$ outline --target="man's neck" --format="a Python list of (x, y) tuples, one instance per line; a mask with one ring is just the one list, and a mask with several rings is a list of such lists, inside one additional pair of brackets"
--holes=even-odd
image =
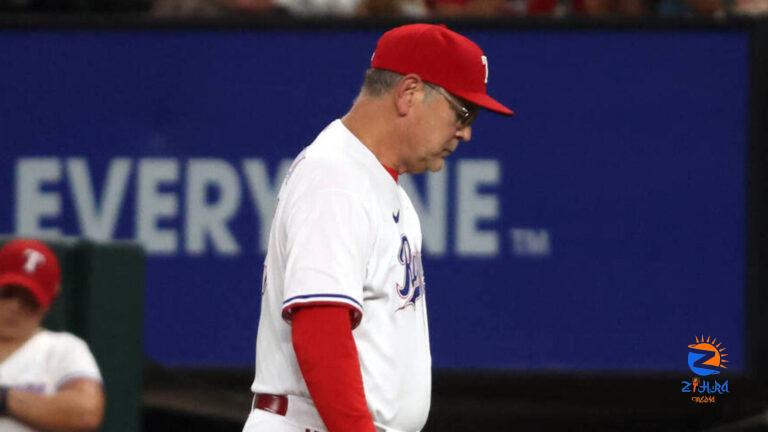
[(384, 100), (372, 99), (362, 99), (357, 101), (349, 112), (341, 120), (347, 129), (364, 145), (369, 149), (384, 166), (389, 167), (400, 173), (400, 162), (397, 152), (397, 131), (391, 127), (392, 122), (385, 117), (392, 114), (387, 112)]

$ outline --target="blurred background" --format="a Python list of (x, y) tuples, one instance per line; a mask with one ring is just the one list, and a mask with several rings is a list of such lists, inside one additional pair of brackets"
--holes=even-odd
[[(46, 324), (78, 333), (90, 343), (104, 373), (109, 398), (104, 431), (239, 431), (248, 414), (263, 260), (277, 189), (292, 158), (330, 122), (351, 107), (379, 35), (392, 26), (411, 21), (441, 22), (477, 41), (489, 58), (489, 92), (518, 113), (512, 120), (484, 113), (476, 121), (471, 142), (463, 145), (441, 173), (402, 178), (422, 219), (434, 376), (433, 405), (426, 431), (526, 430), (711, 431), (768, 429), (766, 314), (768, 190), (768, 0), (0, 0), (0, 223), (2, 236), (31, 236), (51, 241), (65, 266), (64, 292)], [(716, 379), (729, 387), (704, 403), (684, 388), (692, 379), (687, 347), (701, 339), (721, 342), (729, 362)]]
[(3, 0), (0, 5), (5, 13), (39, 13), (43, 12), (75, 14), (90, 13), (130, 13), (145, 14), (152, 17), (176, 18), (185, 17), (251, 17), (258, 16), (307, 17), (312, 16), (328, 19), (368, 17), (409, 18), (454, 18), (459, 19), (485, 17), (498, 19), (504, 17), (544, 17), (561, 19), (571, 17), (608, 17), (612, 18), (631, 17), (685, 17), (698, 18), (715, 17), (724, 19), (735, 16), (760, 16), (768, 13), (768, 4), (763, 0), (153, 0)]

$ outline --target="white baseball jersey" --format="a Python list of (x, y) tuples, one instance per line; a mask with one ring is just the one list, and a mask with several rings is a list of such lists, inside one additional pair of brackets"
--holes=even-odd
[(422, 233), (417, 214), (408, 196), (372, 153), (338, 119), (327, 127), (295, 160), (282, 184), (271, 229), (263, 279), (261, 314), (257, 338), (256, 372), (252, 390), (257, 393), (283, 394), (310, 397), (296, 360), (291, 340), (290, 320), (293, 308), (313, 304), (339, 304), (354, 308), (360, 321), (353, 333), (360, 360), (366, 398), (375, 423), (393, 431), (418, 432), (426, 422), (431, 396), (431, 367), (424, 276), (421, 260)]
[[(83, 378), (88, 378), (101, 381), (101, 375), (95, 360), (86, 343), (76, 336), (68, 333), (41, 330), (13, 353), (0, 364), (0, 385), (35, 392), (46, 395), (54, 394), (61, 386), (74, 379)], [(0, 417), (0, 431), (7, 432), (33, 432), (34, 430), (8, 417)]]

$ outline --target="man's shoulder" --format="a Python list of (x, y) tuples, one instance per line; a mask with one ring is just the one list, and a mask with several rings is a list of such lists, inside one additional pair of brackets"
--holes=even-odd
[(343, 165), (348, 165), (351, 167), (364, 164), (366, 162), (361, 156), (361, 152), (363, 145), (344, 125), (340, 120), (336, 120), (326, 127), (305, 150), (306, 158), (325, 163)]
[(347, 130), (337, 121), (328, 126), (295, 160), (288, 181), (303, 184), (305, 188), (316, 190), (325, 189), (336, 189), (345, 190), (352, 193), (365, 193), (370, 184), (371, 172), (369, 164), (360, 154), (360, 149), (356, 147), (363, 145), (352, 141)]

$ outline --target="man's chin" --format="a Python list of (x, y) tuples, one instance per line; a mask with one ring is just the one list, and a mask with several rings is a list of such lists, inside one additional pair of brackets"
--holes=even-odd
[(438, 157), (433, 159), (429, 159), (425, 161), (421, 164), (406, 169), (406, 172), (410, 174), (421, 174), (427, 172), (437, 172), (443, 169), (445, 162), (442, 157)]
[(442, 158), (438, 158), (429, 164), (428, 169), (431, 172), (438, 172), (443, 169), (443, 168), (445, 164), (445, 160)]
[(1, 331), (0, 332), (0, 340), (6, 341), (19, 339), (19, 334), (21, 333), (18, 329), (14, 328), (6, 328)]

